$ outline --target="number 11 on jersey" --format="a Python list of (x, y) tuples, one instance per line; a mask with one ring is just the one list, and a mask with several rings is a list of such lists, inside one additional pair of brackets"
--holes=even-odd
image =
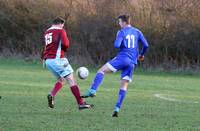
[(127, 35), (126, 38), (128, 41), (128, 48), (134, 48), (134, 43), (135, 45), (134, 41), (135, 43), (135, 36), (133, 35)]

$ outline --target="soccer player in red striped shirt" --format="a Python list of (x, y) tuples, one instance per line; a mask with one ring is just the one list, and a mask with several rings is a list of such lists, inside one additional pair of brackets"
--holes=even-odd
[(57, 93), (63, 86), (66, 82), (66, 80), (69, 85), (72, 93), (76, 99), (79, 109), (87, 109), (92, 107), (94, 105), (88, 104), (86, 103), (80, 95), (79, 87), (78, 87), (73, 75), (73, 70), (70, 64), (69, 63), (67, 58), (65, 58), (65, 53), (69, 47), (69, 41), (66, 32), (63, 28), (64, 26), (65, 20), (61, 18), (57, 18), (53, 20), (53, 22), (52, 26), (48, 29), (46, 31), (44, 35), (45, 47), (42, 56), (42, 58), (45, 62), (46, 67), (47, 67), (57, 79), (57, 81), (54, 86), (50, 93), (49, 93), (47, 97), (48, 99), (48, 105), (50, 108), (54, 108), (54, 99)]

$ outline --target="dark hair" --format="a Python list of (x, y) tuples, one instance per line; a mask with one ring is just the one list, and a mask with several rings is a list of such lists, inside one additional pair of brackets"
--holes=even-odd
[(122, 15), (118, 16), (118, 19), (121, 19), (122, 21), (128, 23), (126, 24), (130, 24), (130, 16), (128, 15)]
[(65, 22), (65, 20), (63, 18), (59, 17), (58, 17), (53, 20), (53, 24), (64, 24)]

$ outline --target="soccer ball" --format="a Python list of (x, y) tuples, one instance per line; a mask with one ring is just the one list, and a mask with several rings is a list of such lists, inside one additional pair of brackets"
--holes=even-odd
[(81, 79), (86, 79), (87, 78), (89, 74), (89, 70), (85, 67), (79, 67), (76, 72), (77, 76)]

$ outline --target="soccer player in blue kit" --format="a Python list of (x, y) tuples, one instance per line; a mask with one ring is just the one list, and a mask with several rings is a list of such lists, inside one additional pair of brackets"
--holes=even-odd
[[(141, 31), (135, 28), (130, 25), (130, 16), (128, 15), (120, 15), (118, 18), (119, 24), (121, 28), (122, 29), (118, 31), (115, 42), (114, 43), (115, 48), (119, 48), (119, 52), (115, 58), (109, 61), (99, 69), (93, 81), (89, 90), (81, 97), (85, 98), (92, 97), (96, 96), (96, 93), (98, 88), (102, 82), (105, 74), (118, 71), (119, 69), (121, 72), (121, 77), (120, 88), (117, 102), (115, 106), (114, 111), (112, 116), (114, 117), (118, 117), (118, 114), (127, 91), (128, 85), (132, 80), (132, 75), (136, 65), (137, 65), (137, 60), (142, 61), (144, 60), (144, 55), (148, 47), (148, 44)], [(142, 45), (142, 49), (139, 54), (139, 44), (138, 46), (139, 41)]]

